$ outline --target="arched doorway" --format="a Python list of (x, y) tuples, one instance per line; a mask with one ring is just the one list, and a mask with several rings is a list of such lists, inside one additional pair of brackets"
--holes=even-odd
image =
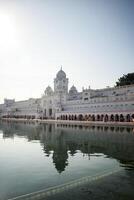
[(52, 108), (50, 108), (49, 111), (49, 117), (53, 116), (52, 115)]

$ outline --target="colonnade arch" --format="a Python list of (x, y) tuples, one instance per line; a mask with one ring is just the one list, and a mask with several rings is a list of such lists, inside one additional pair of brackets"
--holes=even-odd
[(112, 122), (130, 122), (134, 121), (134, 114), (126, 114), (120, 113), (122, 114), (118, 114), (114, 113), (116, 114), (72, 114), (60, 115), (58, 119), (65, 120), (86, 121), (97, 121)]

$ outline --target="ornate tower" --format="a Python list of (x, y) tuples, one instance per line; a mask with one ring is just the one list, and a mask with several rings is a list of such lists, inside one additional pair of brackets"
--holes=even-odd
[(54, 92), (57, 94), (67, 94), (68, 92), (68, 78), (66, 78), (66, 74), (65, 73), (62, 69), (62, 67), (59, 72), (57, 74), (55, 79), (54, 80)]

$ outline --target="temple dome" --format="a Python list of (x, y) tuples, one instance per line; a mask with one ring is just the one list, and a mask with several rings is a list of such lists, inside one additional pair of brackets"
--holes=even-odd
[(69, 93), (70, 94), (77, 94), (78, 92), (75, 86), (74, 85), (70, 88)]
[(66, 78), (66, 74), (62, 69), (61, 67), (60, 72), (59, 70), (56, 76), (59, 80), (60, 79)]
[(53, 93), (53, 91), (51, 87), (49, 85), (45, 90), (45, 95), (52, 95)]

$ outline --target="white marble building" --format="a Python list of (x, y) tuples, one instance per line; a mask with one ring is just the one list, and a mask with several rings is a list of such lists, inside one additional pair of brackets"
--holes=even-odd
[(29, 118), (42, 118), (44, 119), (49, 118), (67, 120), (77, 120), (100, 121), (134, 121), (134, 85), (123, 86), (119, 87), (109, 87), (102, 89), (98, 89), (94, 90), (89, 87), (88, 89), (84, 89), (79, 93), (74, 85), (73, 85), (68, 92), (68, 79), (66, 76), (65, 72), (61, 69), (57, 74), (54, 80), (54, 90), (49, 86), (46, 88), (44, 93), (41, 98), (37, 99), (32, 98), (28, 100), (22, 101), (17, 102), (14, 100), (5, 99), (4, 104), (0, 104), (0, 113), (1, 117)]

